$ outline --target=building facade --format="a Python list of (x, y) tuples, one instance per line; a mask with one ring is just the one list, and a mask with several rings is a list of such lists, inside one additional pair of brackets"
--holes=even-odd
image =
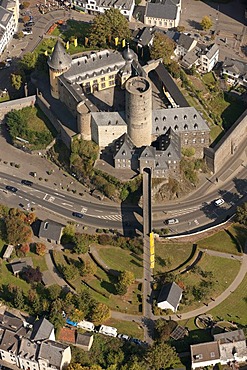
[(163, 1), (147, 2), (144, 17), (144, 24), (151, 26), (156, 26), (162, 28), (173, 28), (178, 27), (180, 19), (181, 13), (181, 0), (161, 0)]

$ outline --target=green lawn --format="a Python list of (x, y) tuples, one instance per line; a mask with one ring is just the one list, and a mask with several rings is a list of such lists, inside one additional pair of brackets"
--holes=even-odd
[(21, 288), (26, 294), (30, 288), (30, 284), (29, 284), (25, 281), (19, 278), (14, 276), (11, 271), (9, 271), (5, 262), (3, 263), (2, 264), (2, 268), (1, 283), (2, 287), (4, 285), (12, 284)]
[(206, 85), (214, 85), (218, 82), (215, 79), (215, 78), (212, 72), (207, 73), (202, 75), (202, 79)]
[(207, 238), (199, 240), (197, 244), (199, 248), (204, 248), (232, 254), (240, 255), (241, 253), (240, 249), (236, 240), (236, 239), (232, 238), (226, 231), (221, 231)]
[(132, 322), (116, 320), (112, 318), (108, 320), (103, 324), (108, 325), (114, 327), (118, 329), (118, 333), (125, 334), (132, 337), (137, 338), (142, 340), (143, 338), (143, 329), (141, 325), (137, 323), (132, 321)]
[(247, 309), (247, 274), (244, 279), (237, 289), (221, 304), (209, 312), (216, 318), (222, 318), (226, 320), (230, 320), (245, 326), (247, 325), (247, 313), (246, 315)]
[[(213, 273), (212, 282), (213, 280), (213, 285), (208, 294), (208, 298), (215, 298), (221, 294), (232, 282), (236, 276), (239, 270), (240, 266), (240, 262), (236, 260), (229, 259), (207, 255), (208, 254), (204, 254), (202, 258), (197, 265), (204, 271)], [(203, 279), (198, 273), (194, 273), (191, 271), (185, 274), (181, 275), (180, 274), (181, 280), (186, 287), (197, 287)], [(203, 303), (193, 301), (189, 306), (185, 306), (181, 305), (181, 312), (185, 312), (190, 311), (201, 306)], [(206, 298), (202, 301), (205, 302)]]
[(39, 256), (33, 253), (30, 253), (30, 257), (31, 257), (33, 262), (34, 268), (39, 267), (41, 272), (45, 271), (47, 270), (46, 259), (45, 261), (45, 256)]
[(120, 249), (122, 248), (112, 247), (107, 248), (103, 247), (105, 248), (100, 248), (98, 249), (98, 253), (100, 257), (106, 264), (109, 268), (114, 270), (121, 271), (127, 270), (133, 272), (135, 276), (135, 278), (142, 278), (143, 272), (142, 264), (142, 260), (141, 257), (136, 256), (132, 253), (126, 250)]
[(192, 250), (192, 243), (185, 243), (181, 244), (173, 242), (161, 243), (163, 242), (155, 242), (155, 273), (166, 272), (177, 268), (181, 265), (190, 257)]

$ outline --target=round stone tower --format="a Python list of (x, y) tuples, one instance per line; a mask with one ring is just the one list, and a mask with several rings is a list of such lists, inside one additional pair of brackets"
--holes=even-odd
[(151, 145), (152, 137), (152, 91), (150, 79), (139, 76), (128, 79), (125, 86), (126, 90), (126, 106), (125, 113), (126, 111), (127, 131), (129, 136), (132, 141), (136, 147), (148, 146)]
[(49, 68), (50, 82), (51, 94), (54, 98), (59, 99), (58, 82), (58, 81), (57, 77), (64, 73), (65, 72), (70, 68), (72, 59), (66, 52), (60, 41), (57, 41), (52, 54), (47, 63), (48, 63)]

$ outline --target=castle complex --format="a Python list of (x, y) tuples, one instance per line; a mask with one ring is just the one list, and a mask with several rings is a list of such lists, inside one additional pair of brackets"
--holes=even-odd
[(112, 153), (113, 162), (115, 167), (123, 170), (128, 169), (142, 172), (145, 167), (151, 168), (153, 177), (169, 178), (169, 176), (178, 177), (180, 172), (181, 148), (193, 147), (197, 158), (203, 158), (204, 147), (209, 147), (209, 127), (195, 108), (189, 106), (187, 102), (164, 67), (161, 60), (150, 61), (144, 66), (139, 63), (137, 56), (128, 46), (121, 52), (109, 50), (104, 50), (72, 59), (66, 52), (61, 43), (58, 41), (48, 62), (49, 67), (51, 92), (52, 96), (64, 103), (76, 119), (77, 123), (77, 131), (84, 140), (92, 140), (98, 144), (101, 151), (108, 150)]

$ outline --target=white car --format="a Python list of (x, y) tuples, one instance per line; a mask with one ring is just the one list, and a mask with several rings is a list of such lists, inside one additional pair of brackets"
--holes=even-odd
[(23, 34), (26, 35), (32, 35), (32, 31), (27, 31), (23, 30)]
[(220, 198), (214, 201), (214, 203), (215, 206), (222, 206), (220, 205), (224, 204), (225, 200), (224, 202), (224, 199)]
[(171, 218), (173, 219), (169, 219), (165, 221), (166, 224), (171, 225), (179, 223), (179, 220), (176, 218)]

